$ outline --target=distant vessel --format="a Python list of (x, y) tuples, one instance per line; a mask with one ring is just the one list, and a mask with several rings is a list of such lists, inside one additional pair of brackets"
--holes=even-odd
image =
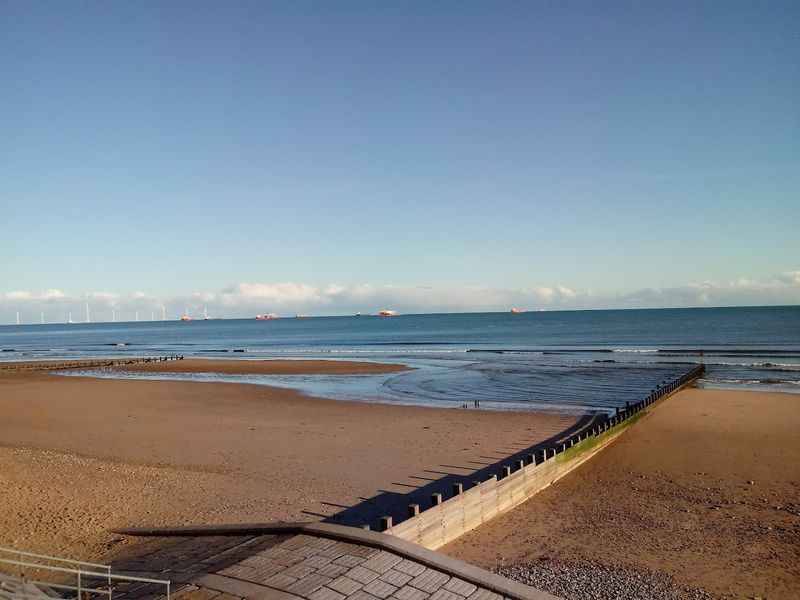
[(395, 316), (399, 313), (393, 310), (383, 309), (378, 312), (378, 315), (382, 317), (390, 317)]
[(211, 318), (208, 316), (207, 307), (208, 306), (204, 306), (203, 318), (204, 320), (208, 320)]
[(304, 314), (296, 314), (296, 318), (300, 319), (301, 318), (307, 318), (308, 316)]
[(278, 317), (273, 313), (268, 313), (266, 314), (257, 314), (255, 318), (257, 320), (272, 320)]
[(354, 316), (359, 317), (361, 316), (361, 312), (356, 312)]
[(192, 318), (189, 314), (189, 313), (188, 306), (184, 314), (180, 317), (180, 321), (187, 322), (192, 320)]
[(68, 315), (68, 319), (67, 323), (70, 324), (74, 324), (75, 322), (72, 318), (71, 312), (69, 312)]
[(513, 314), (520, 314), (524, 312), (526, 312), (522, 309), (516, 308), (511, 308), (510, 312)]

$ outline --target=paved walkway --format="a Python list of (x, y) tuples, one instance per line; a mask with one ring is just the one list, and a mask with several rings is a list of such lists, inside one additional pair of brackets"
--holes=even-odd
[[(114, 572), (172, 580), (172, 598), (178, 600), (441, 600), (555, 600), (552, 596), (446, 557), (421, 549), (419, 559), (378, 547), (316, 535), (300, 534), (205, 536), (173, 538), (156, 538), (138, 549), (139, 554), (113, 563)], [(163, 596), (165, 589), (149, 584), (121, 586), (114, 593), (114, 598), (121, 600), (144, 600)], [(386, 538), (392, 537), (365, 531), (364, 536)], [(466, 575), (478, 583), (458, 576), (454, 570)], [(426, 557), (439, 564), (432, 566)], [(482, 579), (489, 583), (480, 586)]]

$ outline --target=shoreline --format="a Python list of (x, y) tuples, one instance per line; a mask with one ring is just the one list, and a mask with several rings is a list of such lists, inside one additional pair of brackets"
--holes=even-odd
[[(140, 360), (148, 357), (122, 357), (116, 356), (66, 360), (16, 361), (0, 361), (0, 366), (8, 367), (13, 366), (19, 370), (8, 368), (0, 371), (0, 375), (18, 373), (38, 366), (39, 371), (70, 369), (104, 369), (131, 371), (189, 373), (258, 374), (381, 374), (411, 370), (414, 368), (400, 363), (388, 363), (331, 359), (288, 359), (196, 358), (181, 358), (177, 360), (142, 362), (128, 365), (115, 363), (127, 360)], [(115, 364), (105, 366), (95, 364), (101, 361), (114, 361)]]
[(114, 366), (109, 370), (135, 372), (168, 373), (199, 373), (281, 375), (315, 375), (330, 374), (347, 375), (370, 374), (386, 374), (412, 370), (412, 368), (402, 364), (354, 361), (350, 360), (286, 359), (223, 359), (185, 358), (179, 361), (161, 362)]

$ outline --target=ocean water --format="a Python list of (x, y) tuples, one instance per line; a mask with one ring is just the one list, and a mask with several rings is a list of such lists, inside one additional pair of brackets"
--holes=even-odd
[[(157, 375), (162, 378), (244, 382), (288, 387), (327, 397), (372, 401), (449, 406), (481, 400), (481, 407), (494, 409), (545, 408), (570, 411), (609, 410), (644, 397), (657, 383), (676, 376), (698, 362), (708, 366), (702, 386), (800, 392), (800, 307), (776, 307), (585, 311), (408, 315), (385, 318), (371, 316), (257, 320), (162, 321), (129, 323), (63, 324), (0, 327), (0, 361), (103, 357), (145, 356), (177, 353), (192, 357), (232, 359), (297, 358), (349, 359), (408, 364), (416, 370), (386, 375), (336, 376), (222, 376), (210, 374)], [(103, 376), (150, 378), (154, 375), (99, 373)]]

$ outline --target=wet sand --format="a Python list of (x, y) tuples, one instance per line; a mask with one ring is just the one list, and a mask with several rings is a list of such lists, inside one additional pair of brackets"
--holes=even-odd
[(410, 368), (403, 365), (346, 361), (305, 360), (224, 360), (185, 359), (177, 361), (173, 361), (120, 366), (113, 369), (136, 372), (183, 373), (259, 374), (270, 375), (314, 374), (339, 374), (343, 375), (364, 374), (376, 374), (406, 371)]
[[(502, 454), (514, 444), (533, 443), (556, 434), (576, 422), (576, 416), (413, 407), (320, 400), (289, 390), (244, 384), (94, 379), (34, 373), (0, 375), (0, 544), (89, 560), (99, 559), (134, 541), (109, 535), (108, 528), (126, 526), (320, 519), (386, 490), (404, 492), (434, 476), (424, 470), (448, 470), (442, 466), (484, 461), (482, 456)], [(361, 366), (322, 362), (306, 363), (307, 372), (315, 373), (325, 369), (361, 369)]]
[(665, 401), (601, 454), (515, 510), (466, 535), (442, 549), (446, 554), (486, 567), (532, 562), (539, 566), (550, 564), (557, 568), (595, 564), (668, 573), (681, 585), (704, 588), (718, 597), (788, 599), (800, 598), (800, 395), (690, 389)]

